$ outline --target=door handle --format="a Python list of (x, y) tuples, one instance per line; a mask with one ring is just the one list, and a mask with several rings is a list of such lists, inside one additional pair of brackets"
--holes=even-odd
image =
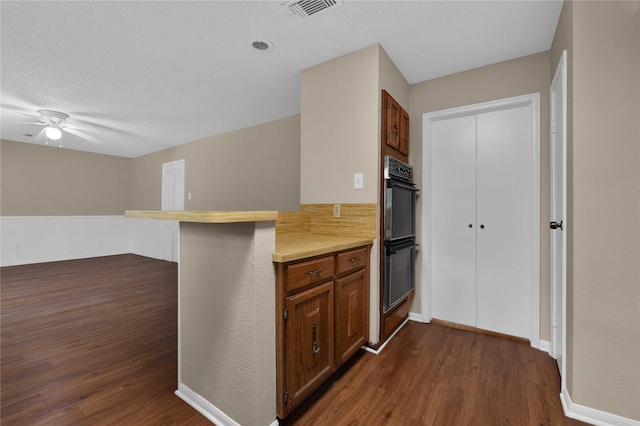
[(554, 221), (551, 221), (550, 224), (550, 229), (554, 230), (560, 228), (558, 229), (563, 230), (563, 221), (562, 219), (559, 223)]

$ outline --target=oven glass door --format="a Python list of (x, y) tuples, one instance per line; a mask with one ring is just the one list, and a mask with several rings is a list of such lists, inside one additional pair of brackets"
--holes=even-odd
[(415, 236), (415, 206), (417, 189), (411, 185), (392, 179), (386, 180), (385, 199), (385, 214), (384, 218), (385, 226), (385, 241), (394, 241)]
[(392, 308), (414, 288), (414, 253), (416, 245), (414, 240), (412, 239), (395, 244), (385, 243), (385, 260), (384, 293), (384, 311), (385, 313)]

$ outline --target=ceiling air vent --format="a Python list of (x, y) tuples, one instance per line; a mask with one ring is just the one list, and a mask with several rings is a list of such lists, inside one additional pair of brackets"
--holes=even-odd
[(329, 10), (343, 5), (343, 0), (300, 0), (286, 3), (290, 12), (302, 20), (306, 20), (312, 17), (326, 12)]

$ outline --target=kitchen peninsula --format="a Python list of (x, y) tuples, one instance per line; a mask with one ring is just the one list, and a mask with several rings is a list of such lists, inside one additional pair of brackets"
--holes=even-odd
[[(368, 247), (374, 238), (322, 235), (314, 235), (291, 227), (291, 221), (282, 218), (296, 217), (297, 213), (280, 213), (273, 211), (125, 211), (126, 218), (138, 218), (180, 221), (180, 246), (178, 328), (178, 389), (175, 393), (215, 423), (226, 424), (259, 425), (277, 424), (276, 415), (277, 388), (276, 383), (276, 309), (282, 303), (276, 300), (276, 265), (362, 246)], [(276, 222), (280, 228), (276, 237)]]

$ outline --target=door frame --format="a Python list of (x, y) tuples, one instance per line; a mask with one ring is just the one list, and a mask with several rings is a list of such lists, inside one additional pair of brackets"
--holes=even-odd
[(533, 211), (531, 217), (531, 230), (532, 234), (531, 243), (532, 262), (531, 291), (531, 323), (529, 339), (532, 347), (540, 348), (540, 173), (540, 93), (532, 93), (524, 95), (447, 109), (423, 114), (422, 194), (422, 217), (427, 219), (423, 221), (422, 238), (423, 245), (427, 250), (421, 252), (421, 306), (422, 318), (424, 322), (430, 322), (432, 318), (431, 299), (431, 226), (431, 192), (431, 123), (436, 121), (470, 115), (525, 106), (529, 107), (531, 115), (531, 147), (532, 173), (531, 192)]
[[(565, 228), (561, 233), (562, 259), (561, 263), (562, 273), (560, 283), (555, 280), (555, 269), (557, 261), (553, 254), (553, 235), (550, 239), (551, 250), (550, 254), (551, 314), (551, 356), (557, 359), (558, 353), (558, 346), (560, 346), (561, 361), (559, 365), (561, 380), (561, 389), (565, 389), (566, 367), (566, 291), (567, 261), (566, 257), (567, 249), (567, 137), (567, 50), (563, 50), (560, 57), (550, 88), (550, 140), (552, 144), (555, 127), (554, 120), (558, 119), (562, 120), (562, 131), (559, 136), (562, 147), (562, 171), (561, 176), (555, 176), (554, 169), (557, 159), (555, 159), (553, 145), (551, 145), (550, 154), (551, 189), (550, 198), (550, 206), (551, 220), (561, 219)], [(553, 218), (554, 189), (558, 183), (562, 186), (562, 204), (563, 218)], [(556, 96), (561, 96), (561, 111), (556, 111), (554, 100)], [(559, 342), (553, 327), (555, 322), (560, 330), (560, 337)], [(558, 304), (560, 307), (561, 315), (558, 315)], [(560, 295), (560, 300), (557, 300), (557, 295)], [(559, 178), (560, 182), (554, 182)], [(555, 86), (559, 84), (559, 89)]]
[[(179, 189), (182, 196), (180, 200), (181, 208), (173, 210), (184, 210), (185, 177), (185, 160), (183, 159), (162, 163), (161, 190), (161, 210), (166, 210), (164, 206), (166, 201), (165, 196), (165, 172), (172, 168), (176, 168), (182, 171), (182, 187)], [(163, 259), (173, 262), (179, 262), (180, 256), (179, 243), (180, 245), (179, 232), (174, 228), (179, 228), (179, 221), (162, 221), (162, 233), (161, 237), (162, 245), (161, 249), (163, 258), (165, 251), (165, 234), (168, 232), (165, 225), (171, 222), (172, 226), (171, 235), (172, 254), (170, 259)], [(172, 202), (175, 203), (175, 190)]]

